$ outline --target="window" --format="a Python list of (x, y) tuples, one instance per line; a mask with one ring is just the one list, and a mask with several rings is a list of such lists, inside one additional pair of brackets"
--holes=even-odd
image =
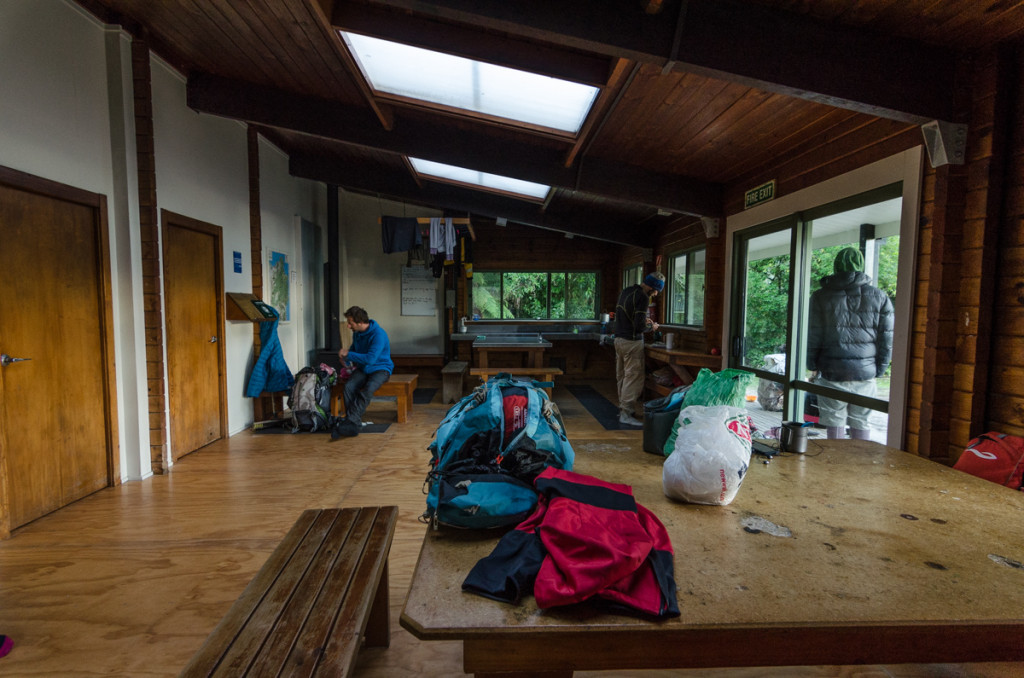
[(642, 279), (642, 264), (636, 264), (636, 265), (628, 267), (623, 271), (623, 289), (641, 283)]
[[(837, 384), (824, 383), (807, 369), (807, 339), (810, 325), (809, 306), (811, 295), (822, 286), (822, 280), (834, 273), (833, 263), (839, 251), (850, 246), (864, 254), (864, 274), (896, 302), (902, 206), (902, 184), (893, 184), (763, 224), (736, 234), (732, 365), (752, 371), (759, 377), (757, 395), (759, 408), (780, 412), (780, 418), (818, 422), (818, 398), (827, 398), (870, 409), (870, 429), (876, 441), (885, 442), (889, 425), (890, 371), (858, 390), (847, 390)], [(785, 394), (785, 402), (775, 396), (770, 407), (761, 399), (770, 393)]]
[(551, 188), (547, 185), (511, 178), (426, 160), (410, 157), (409, 160), (416, 172), (426, 178), (431, 178), (448, 183), (459, 184), (467, 184), (497, 193), (509, 193), (525, 197), (542, 202)]
[(668, 324), (704, 326), (704, 298), (706, 249), (701, 247), (674, 255), (669, 258), (669, 273), (665, 295), (667, 305), (666, 316)]
[(598, 273), (592, 272), (478, 272), (474, 273), (472, 280), (472, 303), (474, 319), (514, 320), (519, 319), (593, 319), (597, 317), (597, 305)]
[(367, 81), (377, 93), (432, 103), (441, 107), (462, 109), (494, 118), (511, 120), (573, 134), (578, 133), (599, 91), (596, 87), (505, 67), (353, 33), (339, 31)]

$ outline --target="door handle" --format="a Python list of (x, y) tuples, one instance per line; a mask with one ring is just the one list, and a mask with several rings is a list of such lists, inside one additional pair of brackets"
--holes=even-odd
[(6, 366), (12, 363), (17, 362), (31, 360), (31, 358), (17, 358), (9, 356), (6, 354), (0, 354), (0, 366)]
[(217, 336), (212, 336), (209, 341), (209, 343), (216, 343), (218, 340)]

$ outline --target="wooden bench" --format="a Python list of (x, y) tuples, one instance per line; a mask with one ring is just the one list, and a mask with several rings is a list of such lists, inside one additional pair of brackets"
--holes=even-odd
[[(531, 377), (538, 381), (547, 382), (553, 382), (555, 376), (559, 376), (564, 373), (560, 368), (548, 367), (478, 367), (470, 369), (470, 373), (474, 376), (479, 376), (482, 382), (486, 382), (492, 376), (501, 373), (506, 373), (514, 377), (522, 376)], [(544, 388), (549, 398), (552, 396), (552, 388)]]
[(442, 403), (446, 404), (452, 402), (456, 402), (462, 398), (464, 387), (464, 377), (469, 367), (469, 363), (465, 361), (452, 360), (442, 368)]
[(189, 678), (201, 676), (283, 675), (344, 676), (352, 672), (363, 637), (367, 646), (389, 646), (389, 623), (388, 556), (397, 521), (397, 506), (305, 510), (180, 675)]
[[(392, 374), (389, 379), (375, 392), (373, 396), (395, 396), (397, 401), (397, 423), (406, 423), (412, 410), (413, 396), (418, 380), (418, 374)], [(331, 415), (336, 416), (344, 415), (344, 382), (339, 382), (332, 387), (331, 398)]]

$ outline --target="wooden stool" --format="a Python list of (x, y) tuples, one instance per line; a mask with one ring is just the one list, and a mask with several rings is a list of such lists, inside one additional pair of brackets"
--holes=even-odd
[(443, 367), (442, 372), (443, 383), (442, 388), (442, 403), (446, 404), (456, 402), (462, 398), (464, 387), (464, 377), (469, 367), (469, 363), (465, 361), (452, 361)]

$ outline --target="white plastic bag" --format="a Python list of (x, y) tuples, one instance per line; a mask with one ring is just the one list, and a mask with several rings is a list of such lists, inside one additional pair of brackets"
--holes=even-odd
[(680, 410), (678, 431), (673, 452), (667, 458), (663, 467), (663, 490), (667, 497), (691, 503), (725, 505), (734, 499), (749, 466), (751, 454), (751, 437), (748, 417), (744, 409), (730, 406), (689, 406)]

